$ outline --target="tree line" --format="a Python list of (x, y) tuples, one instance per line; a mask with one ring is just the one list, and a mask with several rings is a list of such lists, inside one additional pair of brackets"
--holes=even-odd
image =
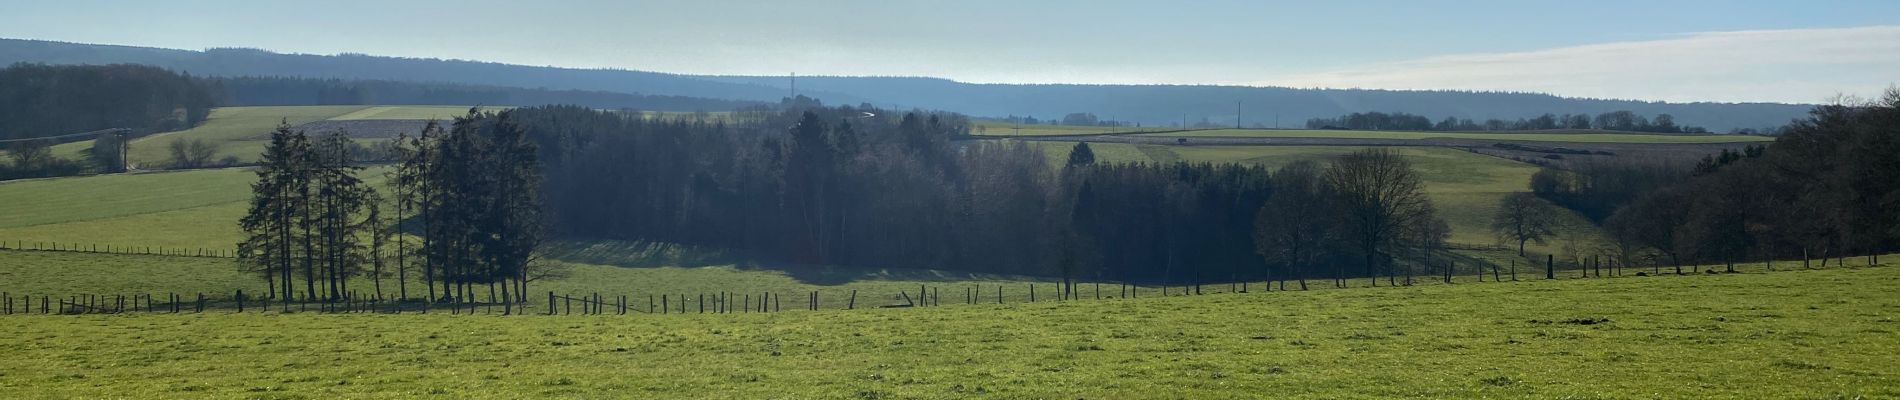
[(1419, 263), (1441, 248), (1448, 229), (1423, 194), (1419, 176), (1401, 156), (1380, 149), (1356, 153), (1325, 164), (1303, 163), (1279, 169), (1227, 164), (1107, 164), (1095, 162), (1086, 143), (1075, 144), (1067, 159), (1052, 163), (1039, 146), (1013, 141), (953, 140), (968, 133), (968, 118), (957, 114), (921, 111), (895, 112), (863, 106), (826, 107), (808, 99), (790, 99), (775, 107), (740, 112), (734, 122), (643, 118), (570, 106), (516, 108), (514, 117), (540, 149), (546, 172), (545, 194), (553, 233), (572, 238), (658, 241), (730, 248), (759, 257), (804, 264), (915, 268), (1183, 284), (1235, 279), (1386, 276), (1389, 282), (1431, 266)]
[(1563, 164), (1537, 172), (1531, 179), (1532, 193), (1603, 225), (1610, 235), (1609, 249), (1628, 262), (1647, 262), (1676, 266), (1705, 263), (1722, 264), (1752, 260), (1836, 258), (1849, 254), (1879, 254), (1900, 245), (1900, 215), (1893, 211), (1900, 192), (1892, 177), (1900, 175), (1900, 167), (1891, 155), (1900, 148), (1900, 91), (1890, 91), (1882, 100), (1815, 107), (1809, 117), (1782, 127), (1776, 141), (1764, 146), (1750, 145), (1736, 150), (1724, 149), (1692, 163), (1668, 159), (1630, 159), (1588, 160)]
[[(362, 179), (358, 147), (341, 131), (313, 137), (284, 125), (273, 133), (260, 162), (248, 212), (238, 223), (246, 236), (237, 246), (240, 267), (271, 283), (268, 297), (285, 301), (340, 301), (352, 291), (349, 286), (353, 279), (368, 278), (376, 298), (411, 299), (410, 283), (420, 277), (430, 301), (468, 301), (480, 286), (501, 290), (502, 298), (525, 302), (528, 282), (557, 274), (556, 268), (539, 266), (534, 257), (541, 239), (540, 168), (535, 148), (509, 114), (471, 112), (455, 119), (448, 130), (431, 121), (417, 136), (401, 135), (394, 141), (399, 163), (386, 179), (388, 196)], [(394, 281), (393, 293), (385, 293), (384, 280)]]
[(1400, 112), (1391, 113), (1377, 112), (1355, 112), (1332, 118), (1311, 118), (1305, 124), (1307, 129), (1422, 131), (1507, 131), (1530, 130), (1585, 129), (1662, 133), (1709, 133), (1703, 127), (1678, 125), (1673, 115), (1665, 113), (1649, 118), (1627, 110), (1608, 112), (1594, 115), (1584, 114), (1556, 114), (1546, 113), (1539, 116), (1514, 120), (1488, 119), (1480, 123), (1468, 118), (1446, 117), (1435, 122), (1428, 117)]

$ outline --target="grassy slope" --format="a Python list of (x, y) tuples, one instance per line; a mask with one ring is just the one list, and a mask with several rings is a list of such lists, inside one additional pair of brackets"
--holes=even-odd
[(1624, 133), (1581, 133), (1575, 132), (1553, 133), (1521, 132), (1501, 133), (1479, 132), (1436, 132), (1378, 131), (1298, 130), (1238, 129), (1219, 129), (1161, 133), (1151, 134), (1155, 136), (1178, 137), (1338, 138), (1409, 139), (1452, 138), (1464, 139), (1610, 143), (1709, 143), (1760, 142), (1773, 141), (1771, 137), (1731, 135), (1679, 135)]
[[(0, 387), (17, 397), (260, 398), (458, 397), (847, 398), (1227, 398), (1251, 396), (1318, 398), (1880, 398), (1900, 396), (1894, 371), (1900, 370), (1900, 268), (1883, 267), (1699, 276), (1520, 282), (1022, 304), (764, 314), (566, 317), (262, 314), (79, 316), (9, 316), (0, 329), (0, 358)], [(1595, 325), (1565, 323), (1576, 319), (1608, 319)]]
[[(214, 109), (206, 122), (192, 129), (157, 134), (134, 140), (129, 158), (133, 164), (150, 166), (167, 164), (170, 157), (168, 146), (174, 141), (186, 139), (201, 139), (218, 145), (218, 153), (214, 160), (230, 156), (245, 161), (255, 160), (267, 142), (267, 135), (281, 123), (288, 123), (293, 126), (325, 120), (366, 120), (449, 119), (467, 112), (468, 106), (286, 106), (226, 107)], [(91, 140), (54, 146), (54, 155), (77, 160), (83, 158), (83, 152), (92, 146)], [(490, 106), (484, 110), (500, 110)]]
[[(247, 168), (107, 175), (10, 182), (0, 182), (0, 202), (20, 211), (0, 214), (0, 239), (12, 246), (15, 241), (24, 241), (29, 247), (35, 242), (123, 247), (128, 246), (228, 249), (241, 238), (235, 221), (245, 213), (255, 175)], [(381, 185), (388, 168), (369, 168), (360, 174), (370, 185)]]

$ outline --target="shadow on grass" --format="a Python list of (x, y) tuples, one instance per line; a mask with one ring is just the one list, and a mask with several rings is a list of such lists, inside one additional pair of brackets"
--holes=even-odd
[(890, 268), (868, 268), (801, 264), (764, 260), (729, 250), (668, 243), (629, 241), (604, 241), (558, 241), (547, 244), (546, 256), (551, 259), (567, 262), (633, 268), (681, 267), (688, 268), (729, 266), (739, 270), (781, 272), (801, 283), (815, 285), (840, 285), (865, 280), (940, 282), (967, 281), (1050, 281), (1045, 278), (938, 270)]

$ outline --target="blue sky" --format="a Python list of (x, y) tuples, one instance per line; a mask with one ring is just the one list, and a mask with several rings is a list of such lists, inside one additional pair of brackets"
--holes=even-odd
[(472, 59), (535, 65), (621, 68), (697, 74), (760, 74), (936, 76), (972, 82), (1186, 83), (1422, 89), (1525, 90), (1580, 96), (1683, 101), (1703, 100), (1816, 102), (1838, 93), (1872, 96), (1900, 77), (1900, 1), (1306, 1), (812, 1), (715, 2), (711, 1), (257, 1), (195, 0), (161, 2), (0, 0), (0, 37), (177, 48), (253, 47), (285, 52), (343, 53)]

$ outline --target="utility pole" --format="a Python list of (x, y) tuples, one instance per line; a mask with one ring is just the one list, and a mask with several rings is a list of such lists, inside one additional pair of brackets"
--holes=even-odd
[(1242, 101), (1236, 100), (1236, 122), (1235, 129), (1242, 129)]
[(790, 75), (790, 94), (789, 98), (795, 99), (797, 97), (796, 92), (796, 73), (792, 72)]
[(120, 155), (121, 167), (119, 172), (129, 172), (129, 159), (128, 155), (129, 151), (129, 144), (127, 138), (127, 131), (124, 130), (120, 130), (116, 132)]

